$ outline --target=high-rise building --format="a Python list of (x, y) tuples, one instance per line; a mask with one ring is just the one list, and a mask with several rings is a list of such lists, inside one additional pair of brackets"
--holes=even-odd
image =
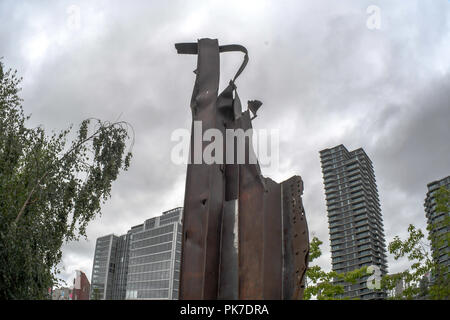
[(176, 208), (165, 212), (160, 216), (149, 219), (142, 224), (134, 226), (123, 236), (108, 235), (98, 238), (95, 251), (91, 285), (91, 299), (121, 300), (128, 299), (177, 299), (181, 250), (181, 229), (182, 208)]
[(121, 300), (125, 299), (126, 288), (129, 256), (130, 241), (131, 235), (133, 231), (131, 230), (124, 235), (119, 236), (117, 242), (114, 264), (114, 276), (111, 300)]
[(117, 243), (119, 238), (115, 234), (110, 234), (97, 239), (96, 243), (91, 280), (91, 299), (108, 300), (113, 299), (113, 290), (116, 256)]
[[(434, 234), (438, 239), (443, 235), (450, 233), (450, 227), (442, 223), (445, 219), (449, 217), (450, 213), (448, 212), (438, 212), (436, 209), (436, 192), (443, 186), (450, 190), (450, 175), (445, 178), (432, 182), (427, 185), (428, 191), (425, 200), (424, 204), (428, 226), (432, 226), (430, 232)], [(445, 273), (449, 273), (450, 259), (450, 247), (444, 244), (444, 245), (438, 248), (432, 248), (433, 254), (439, 264), (443, 269)]]
[(131, 244), (127, 282), (126, 299), (178, 299), (179, 274), (181, 250), (181, 237), (182, 231), (181, 224), (182, 208), (177, 208), (166, 212), (161, 216), (149, 219), (142, 225), (140, 230), (134, 233), (131, 238)]
[[(387, 273), (386, 248), (380, 205), (372, 162), (362, 148), (349, 152), (342, 144), (338, 146), (320, 151), (321, 162), (324, 181), (326, 201), (327, 206), (332, 257), (332, 270), (341, 273), (351, 271), (366, 266), (373, 266), (376, 277), (381, 277)], [(344, 293), (342, 297), (368, 299), (380, 299), (386, 296), (384, 292), (366, 287), (368, 276), (361, 278), (360, 283), (353, 284), (335, 280), (344, 286)]]

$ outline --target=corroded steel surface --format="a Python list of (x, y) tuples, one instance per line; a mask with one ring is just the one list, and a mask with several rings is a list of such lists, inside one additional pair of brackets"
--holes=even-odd
[[(183, 244), (180, 279), (180, 299), (301, 299), (304, 288), (304, 276), (307, 268), (309, 241), (306, 219), (302, 202), (303, 182), (299, 176), (294, 176), (280, 184), (262, 176), (259, 164), (249, 160), (255, 156), (251, 143), (246, 138), (245, 163), (236, 164), (236, 143), (233, 164), (227, 163), (226, 144), (223, 148), (224, 164), (206, 164), (202, 158), (199, 163), (189, 163), (187, 170), (183, 222)], [(225, 136), (225, 129), (251, 129), (251, 123), (262, 103), (256, 100), (248, 102), (248, 110), (243, 112), (234, 82), (244, 69), (248, 61), (248, 51), (241, 45), (219, 46), (216, 39), (201, 39), (196, 43), (183, 43), (175, 45), (179, 54), (198, 54), (195, 83), (191, 103), (193, 121), (202, 121), (202, 134), (209, 129), (217, 129)], [(220, 52), (240, 51), (244, 53), (244, 60), (234, 78), (222, 93), (218, 94), (220, 63)], [(191, 161), (201, 153), (209, 143), (194, 144), (194, 125), (191, 136)]]

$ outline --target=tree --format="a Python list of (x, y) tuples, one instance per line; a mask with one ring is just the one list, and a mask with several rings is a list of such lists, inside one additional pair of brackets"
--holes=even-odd
[(98, 288), (94, 288), (93, 291), (92, 297), (91, 300), (100, 300), (100, 290)]
[[(443, 219), (427, 225), (429, 244), (423, 241), (424, 235), (422, 231), (411, 224), (408, 226), (408, 238), (402, 241), (397, 235), (394, 239), (388, 246), (389, 252), (394, 255), (395, 261), (405, 256), (411, 262), (411, 266), (402, 272), (396, 274), (384, 276), (381, 282), (383, 288), (389, 291), (393, 290), (400, 281), (404, 284), (404, 289), (400, 295), (394, 296), (391, 299), (415, 299), (419, 297), (431, 299), (449, 299), (450, 295), (450, 277), (448, 266), (439, 262), (439, 257), (442, 252), (441, 248), (450, 248), (450, 224), (449, 207), (450, 191), (442, 186), (436, 193), (435, 197), (436, 203), (436, 213), (443, 213)], [(431, 281), (427, 283), (426, 275), (431, 275)]]
[(60, 272), (57, 267), (62, 255), (61, 247), (65, 241), (76, 241), (82, 236), (86, 237), (86, 228), (89, 222), (100, 213), (101, 206), (110, 196), (112, 182), (116, 180), (120, 171), (128, 169), (132, 155), (127, 149), (129, 124), (123, 122), (108, 123), (95, 119), (84, 120), (80, 125), (71, 143), (66, 143), (72, 128), (47, 136), (42, 127), (28, 128), (25, 123), (31, 116), (25, 116), (18, 93), (21, 79), (17, 78), (17, 71), (5, 71), (0, 60), (0, 266), (0, 299), (44, 299), (48, 297), (48, 289), (58, 282), (57, 276)]
[[(333, 283), (333, 279), (342, 280), (347, 283), (356, 284), (357, 281), (368, 275), (367, 267), (363, 267), (355, 270), (343, 273), (338, 273), (334, 271), (326, 272), (322, 270), (320, 266), (317, 265), (308, 267), (306, 274), (306, 287), (304, 293), (304, 299), (308, 300), (315, 296), (316, 296), (318, 300), (329, 300), (340, 299), (339, 296), (344, 293), (344, 285)], [(320, 244), (324, 243), (314, 236), (310, 244), (309, 259), (310, 263), (321, 256)]]

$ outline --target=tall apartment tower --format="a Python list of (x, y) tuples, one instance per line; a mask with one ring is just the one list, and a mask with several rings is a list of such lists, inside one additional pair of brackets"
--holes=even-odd
[[(342, 144), (335, 147), (320, 151), (321, 163), (325, 189), (332, 257), (332, 270), (339, 273), (351, 271), (366, 266), (373, 266), (381, 276), (387, 274), (386, 248), (381, 211), (372, 162), (362, 148), (349, 152)], [(367, 288), (367, 276), (355, 284), (345, 283), (337, 281), (337, 283), (344, 285), (344, 293), (342, 297), (368, 299), (379, 299), (387, 296), (384, 292)]]
[[(445, 178), (432, 182), (427, 185), (428, 191), (424, 203), (427, 221), (428, 225), (432, 225), (430, 232), (435, 233), (439, 237), (444, 234), (450, 234), (450, 227), (445, 225), (439, 225), (447, 216), (447, 220), (450, 214), (449, 212), (440, 212), (436, 211), (436, 200), (435, 196), (438, 189), (442, 186), (447, 187), (445, 188), (450, 189), (450, 175)], [(433, 252), (433, 256), (436, 256), (437, 262), (445, 269), (447, 274), (449, 269), (450, 263), (450, 248), (448, 245), (444, 245)]]
[(134, 226), (124, 235), (118, 236), (111, 234), (97, 239), (92, 273), (91, 288), (91, 299), (113, 300), (136, 299), (178, 299), (178, 293), (182, 230), (181, 226), (182, 212), (183, 208), (177, 208), (164, 212), (160, 216), (146, 220), (143, 224)]

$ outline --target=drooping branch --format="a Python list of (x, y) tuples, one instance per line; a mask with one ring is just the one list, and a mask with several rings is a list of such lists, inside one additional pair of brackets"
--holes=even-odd
[(99, 128), (92, 134), (75, 145), (68, 151), (59, 159), (53, 163), (49, 165), (49, 167), (44, 173), (37, 181), (36, 183), (30, 191), (24, 203), (18, 213), (14, 221), (16, 226), (26, 208), (29, 204), (32, 196), (38, 187), (44, 180), (51, 171), (53, 169), (54, 169), (56, 164), (60, 163), (66, 159), (70, 155), (75, 151), (79, 149), (82, 145), (91, 140), (97, 135), (99, 134), (102, 129), (107, 129), (115, 126), (121, 124), (129, 124), (123, 121), (113, 123), (106, 126), (102, 125), (100, 120), (96, 119), (100, 124)]

